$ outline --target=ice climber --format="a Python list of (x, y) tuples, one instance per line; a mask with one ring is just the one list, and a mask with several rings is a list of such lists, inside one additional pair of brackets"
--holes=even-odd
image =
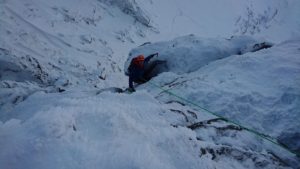
[(128, 69), (129, 82), (129, 86), (128, 90), (132, 92), (136, 91), (135, 90), (133, 84), (133, 82), (140, 84), (150, 80), (151, 73), (156, 66), (156, 65), (161, 63), (165, 61), (153, 61), (150, 65), (149, 62), (154, 56), (158, 56), (158, 53), (155, 53), (150, 55), (145, 58), (144, 55), (139, 55), (131, 60), (131, 62)]

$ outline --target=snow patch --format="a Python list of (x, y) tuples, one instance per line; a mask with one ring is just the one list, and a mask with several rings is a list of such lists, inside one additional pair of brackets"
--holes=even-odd
[(161, 60), (166, 61), (166, 65), (158, 66), (156, 69), (156, 74), (160, 73), (164, 71), (168, 71), (180, 74), (193, 72), (208, 64), (217, 60), (223, 59), (232, 55), (239, 55), (244, 54), (248, 52), (253, 52), (265, 48), (272, 46), (272, 43), (257, 40), (253, 38), (246, 36), (241, 36), (233, 37), (229, 39), (217, 38), (201, 38), (194, 35), (190, 35), (188, 36), (180, 37), (173, 40), (172, 41), (160, 42), (152, 44), (146, 44), (134, 49), (130, 52), (127, 60), (124, 67), (125, 74), (127, 74), (127, 70), (132, 59), (133, 58), (141, 54), (146, 56), (158, 52), (159, 56), (150, 61)]

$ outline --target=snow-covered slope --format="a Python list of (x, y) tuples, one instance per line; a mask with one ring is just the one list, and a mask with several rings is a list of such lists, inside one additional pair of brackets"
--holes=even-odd
[[(162, 69), (161, 73), (165, 71), (173, 73), (166, 73), (158, 77), (157, 83), (167, 83), (166, 88), (183, 94), (184, 98), (190, 98), (195, 101), (202, 103), (215, 111), (223, 113), (232, 117), (236, 117), (251, 126), (276, 132), (276, 136), (284, 130), (291, 132), (298, 133), (300, 116), (298, 100), (300, 91), (299, 84), (300, 63), (299, 40), (287, 41), (268, 49), (262, 49), (253, 53), (246, 53), (259, 44), (268, 44), (264, 42), (259, 43), (253, 39), (246, 37), (235, 37), (229, 40), (220, 40), (204, 39), (193, 36), (186, 36), (167, 42), (163, 42), (142, 46), (131, 51), (132, 55), (136, 55), (142, 53), (148, 54), (157, 52), (161, 54), (156, 59), (166, 61), (166, 69)], [(270, 126), (274, 121), (279, 120), (280, 122)], [(260, 125), (251, 122), (257, 122), (260, 120)], [(125, 66), (125, 71), (128, 64), (128, 60)]]
[[(153, 80), (155, 84), (168, 91), (176, 94), (181, 97), (199, 105), (224, 117), (235, 121), (244, 126), (277, 138), (279, 142), (283, 143), (293, 150), (299, 152), (300, 148), (299, 142), (300, 100), (300, 81), (299, 77), (300, 73), (300, 43), (299, 39), (284, 42), (268, 49), (264, 49), (251, 53), (246, 53), (259, 44), (269, 44), (263, 42), (259, 43), (253, 39), (246, 37), (234, 37), (228, 40), (216, 40), (199, 38), (194, 36), (186, 36), (167, 42), (161, 42), (142, 46), (132, 50), (130, 54), (135, 55), (142, 53), (148, 54), (157, 52), (161, 55), (154, 59), (165, 60), (167, 64), (157, 68), (156, 71), (157, 77)], [(182, 100), (160, 91), (156, 97), (160, 100), (166, 103), (175, 102), (180, 102), (186, 105), (186, 100)], [(147, 83), (146, 86), (153, 94), (153, 85)], [(128, 62), (124, 64), (127, 69)]]
[[(67, 0), (63, 1), (29, 0), (2, 0), (0, 8), (1, 18), (0, 37), (1, 35), (0, 48), (1, 62), (13, 64), (16, 69), (25, 71), (35, 78), (30, 86), (26, 85), (30, 88), (37, 88), (41, 86), (55, 86), (54, 91), (71, 86), (83, 85), (87, 87), (124, 86), (126, 82), (122, 75), (123, 64), (130, 49), (148, 41), (166, 40), (182, 35), (193, 34), (204, 37), (213, 37), (220, 36), (229, 38), (233, 35), (248, 34), (266, 38), (271, 41), (277, 42), (300, 35), (300, 22), (298, 18), (300, 2), (296, 0), (276, 0), (271, 3), (267, 0), (261, 1), (240, 1), (236, 0), (224, 1), (200, 1), (192, 0), (186, 1), (152, 0), (121, 0), (101, 0), (75, 1)], [(17, 80), (18, 84), (14, 88), (25, 91), (20, 82), (28, 80), (28, 76)], [(17, 71), (8, 69), (8, 74)], [(16, 100), (15, 96), (10, 100)], [(8, 80), (6, 77), (1, 80)]]
[(297, 0), (272, 0), (272, 3), (268, 0), (249, 0), (245, 1), (235, 0), (228, 0), (224, 1), (216, 0), (203, 1), (195, 0), (174, 0), (170, 2), (169, 0), (137, 0), (138, 4), (143, 8), (150, 17), (153, 24), (157, 26), (161, 34), (155, 37), (158, 39), (163, 40), (170, 39), (170, 37), (174, 37), (191, 34), (195, 34), (202, 37), (214, 37), (218, 36), (223, 37), (229, 37), (232, 35), (238, 35), (243, 34), (262, 37), (278, 42), (292, 38), (300, 35), (300, 21), (298, 16), (300, 15), (300, 2)]
[[(285, 150), (276, 147), (254, 136), (242, 129), (228, 124), (178, 101), (147, 84), (138, 88), (138, 92), (131, 95), (106, 92), (106, 87), (127, 87), (127, 79), (122, 70), (130, 50), (146, 42), (164, 41), (157, 44), (147, 45), (131, 52), (131, 58), (141, 49), (145, 52), (160, 51), (160, 59), (171, 59), (170, 55), (174, 56), (163, 71), (167, 71), (151, 81), (169, 88), (173, 91), (221, 114), (239, 121), (248, 126), (268, 133), (293, 149), (298, 149), (299, 129), (299, 89), (298, 85), (299, 63), (299, 41), (287, 41), (270, 49), (252, 53), (246, 53), (257, 50), (266, 40), (276, 43), (300, 36), (299, 1), (295, 0), (250, 0), (245, 1), (235, 0), (224, 1), (214, 0), (205, 1), (189, 0), (63, 0), (0, 0), (0, 151), (0, 168), (167, 168), (299, 168), (299, 160)], [(237, 38), (233, 35), (249, 35), (253, 36)], [(188, 60), (183, 56), (192, 56), (194, 60)], [(180, 38), (176, 37), (189, 34), (195, 34)], [(173, 41), (165, 41), (173, 38), (178, 38)]]
[(281, 41), (300, 35), (300, 22), (298, 18), (300, 5), (298, 0), (276, 0), (271, 3), (267, 0), (261, 1), (240, 1), (236, 0), (224, 1), (198, 1), (194, 0), (169, 2), (169, 0), (150, 0), (142, 1), (128, 0), (124, 1), (116, 0), (102, 0), (74, 1), (68, 0), (62, 1), (12, 0), (2, 0), (0, 9), (1, 15), (1, 27), (0, 31), (1, 39), (1, 54), (8, 53), (5, 57), (16, 65), (36, 75), (42, 83), (53, 84), (57, 81), (61, 84), (73, 85), (79, 83), (91, 86), (111, 86), (110, 77), (117, 83), (115, 79), (121, 76), (117, 75), (129, 49), (147, 41), (172, 39), (180, 35), (194, 34), (203, 37), (213, 37), (220, 36), (228, 38), (233, 35), (248, 34), (264, 37), (271, 41)]
[[(1, 43), (2, 52), (8, 53), (12, 56), (2, 56), (5, 57), (10, 57), (11, 62), (40, 76), (40, 80), (44, 83), (55, 83), (58, 79), (62, 79), (72, 81), (69, 83), (86, 83), (87, 80), (94, 85), (101, 82), (98, 76), (105, 80), (107, 75), (116, 72), (121, 72), (117, 58), (122, 58), (122, 56), (112, 57), (112, 55), (125, 55), (122, 45), (124, 41), (128, 41), (133, 44), (136, 37), (142, 37), (137, 32), (143, 33), (138, 23), (134, 24), (134, 19), (123, 13), (117, 8), (113, 7), (109, 8), (102, 3), (95, 1), (64, 1), (63, 3), (59, 1), (4, 1), (1, 5)], [(130, 31), (133, 35), (128, 35)]]
[(122, 11), (130, 7), (125, 6), (123, 7), (116, 4), (110, 5), (106, 3), (94, 0), (82, 1), (77, 1), (69, 0), (63, 1), (31, 0), (13, 0), (11, 1), (1, 1), (0, 8), (1, 17), (0, 22), (0, 65), (6, 65), (10, 68), (1, 67), (1, 88), (0, 97), (5, 99), (1, 99), (1, 110), (8, 111), (16, 104), (24, 100), (37, 89), (49, 92), (63, 91), (67, 88), (71, 87), (82, 86), (86, 88), (102, 88), (108, 86), (123, 86), (125, 79), (122, 72), (123, 62), (126, 58), (129, 49), (144, 41), (145, 33), (154, 31), (132, 17), (135, 11), (132, 11), (129, 16)]
[[(0, 164), (1, 168), (41, 168), (45, 169), (60, 168), (71, 168), (75, 169), (90, 168), (147, 168), (151, 169), (200, 168), (267, 168), (271, 169), (278, 168), (289, 168), (281, 158), (276, 156), (287, 152), (274, 149), (276, 155), (269, 149), (265, 150), (266, 143), (244, 132), (232, 129), (225, 124), (220, 123), (215, 120), (211, 126), (203, 129), (199, 134), (185, 127), (175, 127), (175, 124), (182, 122), (183, 116), (173, 111), (186, 109), (194, 112), (194, 110), (177, 106), (163, 105), (156, 100), (152, 95), (145, 91), (139, 91), (131, 95), (125, 94), (117, 94), (106, 92), (96, 95), (96, 91), (84, 92), (78, 92), (74, 91), (63, 94), (47, 94), (42, 92), (36, 93), (25, 102), (19, 104), (15, 110), (16, 118), (5, 123), (0, 123)], [(204, 116), (197, 112), (198, 120), (215, 118), (210, 116)], [(221, 144), (224, 140), (231, 143)], [(218, 136), (213, 132), (221, 132)], [(218, 140), (211, 140), (214, 136)]]

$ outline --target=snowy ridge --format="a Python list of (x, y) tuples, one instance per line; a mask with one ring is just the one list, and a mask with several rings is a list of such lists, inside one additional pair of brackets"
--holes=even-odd
[(159, 56), (151, 60), (167, 60), (166, 65), (160, 66), (162, 70), (160, 71), (168, 71), (180, 74), (193, 72), (210, 63), (211, 62), (222, 59), (228, 57), (232, 55), (240, 55), (248, 52), (252, 52), (264, 48), (272, 47), (272, 43), (268, 42), (260, 41), (247, 36), (231, 37), (230, 39), (218, 38), (200, 38), (194, 35), (187, 36), (181, 37), (175, 39), (170, 42), (161, 42), (153, 44), (146, 44), (134, 49), (129, 53), (129, 57), (126, 62), (124, 71), (126, 72), (132, 58), (141, 54), (147, 56), (153, 53), (159, 52)]

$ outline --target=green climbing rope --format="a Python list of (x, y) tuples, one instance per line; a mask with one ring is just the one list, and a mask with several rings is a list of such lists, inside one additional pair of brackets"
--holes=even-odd
[(240, 124), (239, 123), (224, 117), (197, 104), (178, 95), (174, 93), (169, 90), (167, 90), (156, 84), (150, 81), (147, 82), (159, 89), (163, 92), (175, 97), (193, 106), (200, 109), (221, 119), (226, 122), (236, 125), (245, 130), (251, 133), (276, 145), (299, 157), (300, 157), (300, 153), (293, 150), (292, 150), (285, 145), (278, 143), (276, 139), (271, 137), (271, 136), (261, 133), (253, 129), (251, 129)]

